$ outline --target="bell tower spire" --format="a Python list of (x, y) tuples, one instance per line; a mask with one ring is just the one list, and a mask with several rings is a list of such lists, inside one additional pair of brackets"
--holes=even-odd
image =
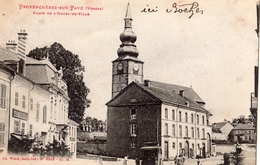
[(130, 7), (129, 3), (128, 3), (126, 11), (126, 14), (124, 19), (125, 23), (124, 31), (120, 34), (120, 39), (122, 43), (120, 46), (120, 48), (118, 50), (118, 56), (127, 56), (137, 57), (139, 53), (139, 52), (136, 47), (136, 45), (134, 44), (137, 38), (136, 34), (132, 31), (132, 21), (133, 19), (131, 18)]
[(125, 29), (128, 28), (132, 28), (132, 21), (130, 8), (130, 4), (128, 2), (127, 7), (125, 18), (124, 21), (125, 19)]
[(136, 47), (135, 42), (137, 38), (136, 34), (132, 31), (132, 22), (133, 20), (131, 16), (130, 6), (129, 2), (127, 5), (126, 12), (124, 20), (125, 25), (124, 26), (124, 30), (120, 35), (120, 39), (122, 43), (117, 51), (118, 57), (116, 60), (112, 61), (113, 65), (112, 82), (112, 97), (114, 97), (123, 89), (129, 84), (133, 81), (137, 82), (138, 83), (143, 83), (143, 62), (137, 58), (139, 53), (139, 52)]

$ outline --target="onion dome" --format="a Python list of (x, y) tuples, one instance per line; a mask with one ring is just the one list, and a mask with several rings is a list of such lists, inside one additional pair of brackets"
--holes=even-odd
[(120, 35), (120, 39), (122, 43), (120, 46), (120, 47), (117, 52), (118, 54), (118, 56), (124, 56), (128, 55), (130, 56), (137, 57), (139, 53), (137, 49), (135, 44), (134, 44), (137, 38), (137, 37), (133, 31), (132, 30), (132, 19), (130, 13), (130, 7), (128, 2), (127, 9), (125, 19), (124, 18), (125, 24), (125, 29)]

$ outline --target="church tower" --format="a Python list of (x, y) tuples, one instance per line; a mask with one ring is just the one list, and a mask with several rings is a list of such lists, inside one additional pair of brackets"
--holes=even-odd
[(126, 13), (124, 20), (125, 24), (124, 30), (120, 35), (120, 39), (122, 43), (117, 51), (118, 57), (116, 60), (112, 61), (113, 66), (112, 75), (112, 98), (115, 96), (123, 89), (129, 84), (133, 81), (140, 83), (143, 83), (143, 62), (137, 58), (139, 53), (137, 49), (135, 44), (134, 44), (137, 38), (135, 34), (132, 30), (132, 20), (130, 12), (130, 7), (128, 2)]

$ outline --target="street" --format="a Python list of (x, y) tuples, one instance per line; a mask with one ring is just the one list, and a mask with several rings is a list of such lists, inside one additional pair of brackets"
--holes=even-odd
[[(256, 148), (255, 150), (256, 145), (254, 144), (241, 144), (242, 152), (240, 156), (242, 157), (241, 162), (240, 160), (239, 165), (254, 165), (256, 162)], [(80, 162), (90, 165), (88, 164), (101, 165), (123, 165), (124, 160), (119, 158), (118, 161), (99, 161), (96, 159), (84, 159), (84, 157), (82, 156), (75, 161)], [(220, 165), (224, 164), (223, 154), (222, 156), (222, 154), (215, 157), (211, 157), (206, 159), (200, 159), (200, 161), (201, 165)], [(234, 152), (235, 150), (235, 146), (230, 145), (228, 146), (224, 146), (218, 147), (218, 151), (220, 151), (220, 153), (227, 153)], [(197, 160), (195, 159), (186, 159), (184, 164), (187, 165), (197, 165)], [(127, 165), (135, 165), (135, 161), (131, 159), (130, 158), (127, 162)], [(164, 161), (163, 164), (166, 165), (174, 165), (174, 161)], [(222, 150), (223, 148), (224, 150), (224, 151)]]

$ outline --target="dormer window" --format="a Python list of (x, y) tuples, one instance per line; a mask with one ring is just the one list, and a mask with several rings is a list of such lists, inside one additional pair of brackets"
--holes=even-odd
[(131, 120), (136, 119), (136, 109), (131, 109), (130, 116), (130, 118)]

